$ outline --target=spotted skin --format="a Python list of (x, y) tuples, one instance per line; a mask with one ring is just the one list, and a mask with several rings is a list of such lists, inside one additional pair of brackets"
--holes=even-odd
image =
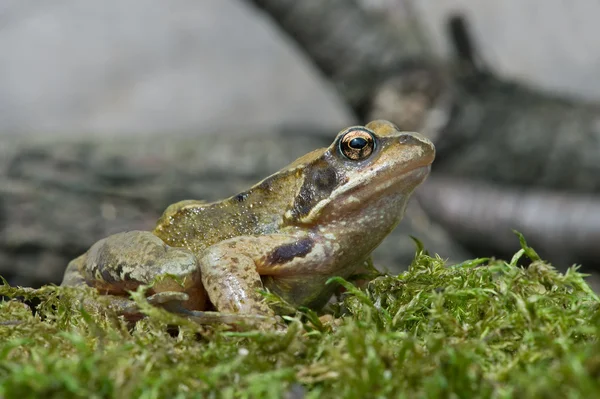
[[(334, 286), (324, 284), (332, 276), (348, 277), (360, 271), (372, 252), (400, 221), (410, 194), (427, 176), (435, 155), (433, 143), (417, 133), (400, 132), (395, 125), (385, 121), (374, 121), (365, 126), (350, 127), (340, 132), (329, 147), (313, 151), (243, 192), (221, 201), (210, 203), (193, 200), (182, 201), (168, 207), (152, 232), (131, 231), (108, 237), (93, 245), (88, 252), (72, 261), (66, 269), (63, 285), (90, 286), (107, 295), (120, 298), (141, 284), (154, 284), (148, 294), (161, 306), (184, 313), (213, 310), (226, 314), (271, 316), (275, 313), (266, 305), (259, 291), (267, 288), (295, 306), (321, 307), (331, 295)], [(170, 297), (180, 305), (168, 304)]]

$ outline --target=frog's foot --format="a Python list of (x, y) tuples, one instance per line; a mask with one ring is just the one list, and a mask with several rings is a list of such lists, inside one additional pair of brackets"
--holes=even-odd
[(146, 298), (147, 302), (152, 305), (162, 307), (168, 310), (172, 304), (183, 307), (182, 303), (189, 300), (189, 296), (186, 292), (172, 291), (162, 291), (154, 294)]
[[(190, 310), (184, 307), (184, 303), (190, 298), (186, 293), (173, 291), (166, 291), (153, 294), (145, 299), (150, 305), (160, 307), (170, 312), (190, 320), (200, 325), (218, 325), (222, 324), (232, 326), (236, 329), (240, 329), (257, 328), (267, 330), (280, 330), (283, 325), (280, 319), (269, 315), (224, 313), (213, 311), (204, 311)], [(130, 322), (135, 322), (147, 316), (140, 309), (137, 303), (128, 297), (112, 295), (103, 295), (99, 300), (104, 303), (85, 301), (86, 306), (99, 310), (105, 309), (106, 305), (118, 314), (123, 316)]]
[[(137, 303), (133, 300), (125, 296), (113, 295), (102, 295), (99, 299), (102, 303), (86, 301), (85, 304), (95, 309), (101, 309), (106, 305), (118, 314), (123, 316), (130, 321), (136, 321), (146, 316), (141, 311)], [(182, 303), (187, 301), (189, 298), (188, 294), (182, 292), (168, 291), (154, 294), (146, 298), (147, 302), (151, 305), (164, 308), (174, 313), (182, 313), (177, 311), (178, 308), (184, 309)]]
[(284, 326), (281, 320), (276, 316), (253, 314), (248, 315), (244, 314), (225, 313), (210, 311), (191, 311), (183, 308), (181, 315), (200, 325), (207, 325), (224, 324), (236, 327), (236, 329), (255, 328), (266, 330), (282, 330)]
[(213, 311), (207, 311), (189, 310), (183, 304), (190, 298), (187, 294), (182, 292), (168, 291), (153, 294), (146, 299), (151, 305), (160, 307), (170, 312), (186, 318), (200, 325), (218, 325), (223, 324), (237, 327), (244, 326), (266, 329), (276, 329), (280, 324), (277, 317), (269, 315), (224, 313)]
[(182, 305), (188, 298), (187, 294), (179, 292), (160, 292), (147, 298), (147, 301), (154, 306), (159, 306), (168, 311), (186, 318), (200, 325), (213, 325), (224, 324), (238, 327), (241, 326), (255, 327), (265, 329), (276, 329), (280, 324), (278, 318), (271, 315), (248, 314), (225, 313), (213, 311), (207, 311), (189, 310)]
[(139, 310), (138, 305), (132, 300), (124, 296), (114, 295), (107, 294), (109, 295), (103, 295), (93, 300), (89, 299), (85, 299), (82, 303), (84, 307), (103, 314), (109, 308), (117, 314), (125, 317), (125, 319), (131, 322), (135, 322), (146, 316)]
[[(146, 300), (150, 305), (163, 308), (168, 311), (174, 313), (181, 313), (178, 309), (185, 309), (183, 303), (189, 300), (189, 296), (187, 293), (174, 291), (166, 291), (160, 292), (147, 297)], [(122, 298), (121, 301), (115, 300), (111, 300), (111, 306), (119, 312), (126, 315), (133, 314), (141, 314), (138, 305), (135, 301), (127, 298)]]

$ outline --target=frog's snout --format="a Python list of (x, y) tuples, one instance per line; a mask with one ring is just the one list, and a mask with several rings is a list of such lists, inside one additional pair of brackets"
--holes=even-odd
[(435, 147), (433, 143), (428, 138), (421, 134), (416, 132), (402, 132), (398, 137), (399, 144), (406, 146), (411, 146), (420, 147), (423, 151), (421, 155), (429, 163), (433, 162), (435, 158)]

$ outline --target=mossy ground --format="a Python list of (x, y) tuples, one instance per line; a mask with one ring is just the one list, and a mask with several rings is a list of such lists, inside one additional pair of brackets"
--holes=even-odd
[[(103, 314), (78, 306), (82, 294), (79, 290), (50, 286), (35, 290), (0, 285), (0, 295), (39, 300), (34, 316), (29, 307), (16, 300), (0, 303), (0, 398), (57, 397), (115, 397), (119, 398), (206, 397), (316, 398), (321, 397), (493, 398), (526, 397), (587, 398), (600, 397), (600, 323), (599, 300), (574, 268), (562, 274), (538, 259), (536, 254), (523, 243), (523, 249), (509, 262), (479, 259), (447, 268), (442, 259), (419, 253), (408, 271), (399, 275), (379, 277), (363, 291), (347, 284), (347, 293), (334, 307), (334, 323), (322, 325), (312, 312), (304, 311), (289, 319), (286, 332), (228, 331), (223, 327), (203, 328), (157, 309), (149, 309), (151, 316), (131, 327), (114, 314)], [(526, 269), (515, 265), (522, 254), (534, 260)]]

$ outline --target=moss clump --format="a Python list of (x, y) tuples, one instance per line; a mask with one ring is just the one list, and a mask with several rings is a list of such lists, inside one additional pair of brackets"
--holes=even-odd
[[(312, 311), (304, 311), (289, 319), (286, 332), (230, 332), (224, 327), (204, 328), (157, 310), (131, 328), (116, 315), (79, 306), (83, 298), (94, 300), (94, 294), (64, 287), (46, 287), (36, 290), (0, 285), (0, 295), (36, 300), (35, 314), (23, 303), (11, 299), (0, 304), (0, 398), (47, 397), (236, 397), (425, 397), (495, 397), (597, 397), (600, 393), (600, 344), (597, 339), (600, 330), (599, 301), (574, 267), (562, 275), (541, 260), (523, 241), (523, 249), (509, 262), (480, 259), (447, 268), (439, 257), (431, 257), (420, 251), (408, 271), (399, 275), (378, 277), (363, 291), (342, 280), (348, 291), (334, 307), (334, 320), (323, 325)], [(534, 260), (526, 269), (515, 265), (523, 253)]]

